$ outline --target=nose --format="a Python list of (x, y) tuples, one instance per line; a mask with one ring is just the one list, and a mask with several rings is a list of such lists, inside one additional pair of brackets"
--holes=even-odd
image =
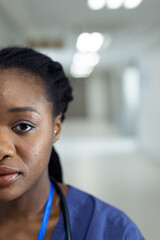
[(6, 140), (8, 139), (3, 140), (5, 139), (1, 139), (1, 135), (0, 137), (0, 160), (3, 160), (7, 158), (13, 158), (15, 154), (15, 146), (9, 141)]

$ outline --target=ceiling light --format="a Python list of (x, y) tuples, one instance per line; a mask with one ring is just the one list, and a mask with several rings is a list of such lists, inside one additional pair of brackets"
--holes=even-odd
[(100, 59), (98, 54), (96, 53), (76, 53), (73, 58), (73, 61), (74, 65), (79, 66), (83, 66), (92, 67), (96, 66), (99, 62)]
[[(116, 9), (121, 7), (123, 4), (124, 0), (107, 0), (106, 4), (108, 8), (112, 9)], [(130, 0), (132, 1), (134, 0)]]
[(101, 33), (95, 32), (90, 34), (88, 33), (84, 33), (80, 34), (77, 40), (76, 46), (77, 46), (78, 51), (83, 52), (94, 52), (98, 51), (101, 47), (103, 43), (104, 39), (103, 35)]
[(101, 47), (103, 43), (104, 39), (103, 35), (101, 33), (95, 32), (91, 34), (90, 35), (90, 52), (97, 52)]
[(83, 33), (81, 34), (80, 34), (77, 40), (77, 41), (76, 45), (78, 50), (81, 52), (87, 52), (90, 45), (90, 34), (88, 33)]
[(130, 9), (135, 8), (139, 6), (143, 0), (124, 0), (124, 7)]
[(106, 0), (88, 0), (87, 2), (89, 7), (94, 10), (97, 10), (103, 8), (105, 5)]
[(71, 75), (76, 78), (85, 78), (89, 76), (93, 70), (93, 67), (80, 66), (79, 64), (78, 66), (73, 64), (72, 63), (70, 70)]

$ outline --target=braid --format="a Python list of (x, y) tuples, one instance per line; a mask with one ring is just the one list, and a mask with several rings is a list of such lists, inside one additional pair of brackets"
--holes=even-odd
[(56, 152), (54, 147), (52, 147), (52, 149), (49, 165), (49, 175), (55, 178), (56, 180), (57, 181), (62, 183), (63, 182), (62, 171), (62, 170), (58, 154), (56, 153), (58, 152)]

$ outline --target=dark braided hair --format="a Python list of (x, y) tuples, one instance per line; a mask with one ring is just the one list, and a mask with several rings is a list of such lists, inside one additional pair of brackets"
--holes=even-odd
[[(72, 89), (70, 85), (69, 81), (65, 74), (61, 65), (57, 62), (52, 60), (47, 56), (36, 51), (30, 48), (24, 47), (8, 47), (0, 50), (0, 70), (7, 69), (15, 69), (29, 73), (34, 76), (40, 78), (44, 84), (45, 88), (45, 92), (48, 99), (50, 101), (53, 103), (53, 116), (55, 117), (62, 113), (62, 121), (64, 120), (66, 111), (69, 103), (73, 98), (72, 95)], [(62, 182), (62, 172), (58, 155), (53, 147), (49, 163), (49, 175), (55, 178), (57, 181)]]

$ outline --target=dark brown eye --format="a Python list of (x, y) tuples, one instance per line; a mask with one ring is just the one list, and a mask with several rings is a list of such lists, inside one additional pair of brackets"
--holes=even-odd
[(16, 132), (20, 132), (23, 133), (28, 132), (33, 129), (33, 126), (30, 125), (26, 123), (21, 123), (17, 125), (12, 129), (15, 130)]

